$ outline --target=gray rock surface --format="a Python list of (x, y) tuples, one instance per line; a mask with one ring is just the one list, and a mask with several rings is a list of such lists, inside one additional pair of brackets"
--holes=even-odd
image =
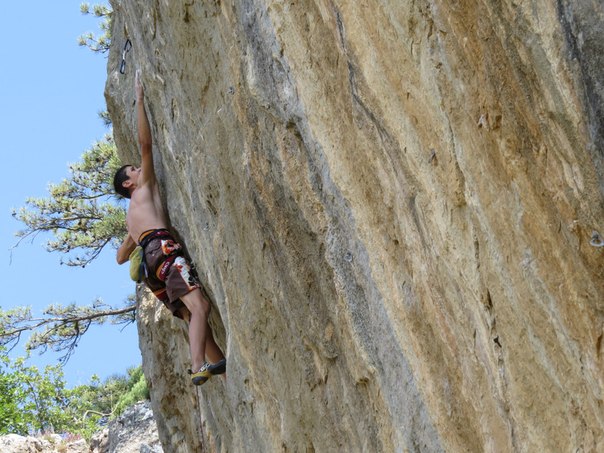
[(87, 453), (90, 451), (88, 445), (84, 439), (76, 440), (72, 441), (63, 439), (61, 436), (54, 434), (40, 437), (30, 436), (23, 436), (15, 434), (0, 436), (0, 452), (5, 453)]
[(159, 439), (156, 425), (150, 403), (147, 401), (142, 401), (125, 410), (123, 414), (111, 421), (106, 429), (96, 434), (91, 441), (90, 447), (88, 451), (92, 453), (163, 453)]
[(42, 451), (48, 451), (51, 447), (51, 443), (46, 440), (39, 439), (32, 436), (22, 436), (15, 434), (9, 434), (0, 437), (0, 451), (14, 453), (36, 453)]
[(40, 437), (28, 436), (22, 436), (15, 434), (0, 436), (0, 453), (163, 453), (149, 401), (142, 401), (125, 410), (123, 414), (110, 422), (109, 426), (93, 436), (89, 445), (84, 439), (72, 441), (57, 434), (45, 435)]
[[(137, 163), (133, 84), (134, 68), (141, 68), (156, 147), (156, 168), (173, 225), (185, 241), (214, 304), (212, 319), (219, 343), (228, 351), (228, 380), (212, 379), (198, 391), (187, 383), (188, 353), (185, 328), (150, 299), (141, 298), (139, 325), (145, 372), (151, 383), (153, 407), (161, 410), (159, 434), (166, 451), (550, 451), (604, 451), (604, 248), (593, 246), (595, 234), (604, 235), (603, 108), (604, 5), (600, 2), (486, 0), (482, 2), (431, 0), (311, 0), (155, 1), (115, 0), (106, 97), (122, 159)], [(133, 41), (124, 76), (118, 72), (126, 37)]]

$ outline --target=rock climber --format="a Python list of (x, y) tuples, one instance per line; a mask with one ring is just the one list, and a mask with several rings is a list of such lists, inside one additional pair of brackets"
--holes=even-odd
[(142, 247), (144, 264), (146, 270), (144, 279), (147, 286), (174, 315), (188, 322), (189, 341), (192, 365), (191, 378), (194, 385), (201, 385), (213, 375), (224, 374), (226, 370), (226, 359), (214, 339), (208, 320), (210, 309), (210, 303), (184, 255), (182, 247), (169, 232), (167, 217), (161, 199), (153, 163), (151, 132), (144, 104), (144, 92), (140, 77), (140, 71), (136, 71), (135, 85), (137, 112), (138, 138), (141, 150), (141, 168), (126, 164), (116, 172), (114, 179), (114, 188), (117, 193), (130, 200), (126, 218), (127, 236), (117, 251), (117, 261), (119, 265), (126, 262), (138, 244)]

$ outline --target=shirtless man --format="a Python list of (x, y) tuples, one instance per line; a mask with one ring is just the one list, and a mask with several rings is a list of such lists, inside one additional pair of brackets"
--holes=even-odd
[[(115, 191), (130, 200), (126, 221), (128, 234), (117, 252), (117, 261), (119, 265), (129, 260), (129, 256), (138, 243), (143, 246), (146, 271), (145, 283), (173, 314), (189, 323), (189, 338), (192, 366), (192, 380), (195, 385), (201, 385), (213, 375), (224, 374), (226, 370), (226, 360), (222, 352), (215, 342), (210, 328), (207, 322), (210, 310), (210, 304), (192, 273), (189, 264), (184, 257), (181, 245), (177, 243), (169, 232), (167, 219), (161, 200), (153, 163), (151, 132), (144, 105), (144, 92), (140, 79), (140, 72), (136, 71), (135, 79), (138, 131), (138, 138), (141, 149), (141, 167), (137, 168), (131, 165), (125, 165), (117, 171), (114, 180)], [(206, 362), (206, 355), (210, 362)]]

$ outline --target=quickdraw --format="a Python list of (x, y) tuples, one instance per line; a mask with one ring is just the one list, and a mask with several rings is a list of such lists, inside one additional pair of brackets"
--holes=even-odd
[(131, 50), (132, 46), (130, 39), (127, 39), (124, 46), (122, 54), (122, 58), (119, 71), (121, 74), (125, 74), (126, 66), (126, 59), (127, 53)]

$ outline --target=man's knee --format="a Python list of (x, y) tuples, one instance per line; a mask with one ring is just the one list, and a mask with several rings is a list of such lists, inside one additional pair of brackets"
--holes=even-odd
[(203, 295), (199, 289), (197, 289), (182, 297), (183, 300), (191, 312), (197, 312), (207, 317), (209, 316), (211, 310), (211, 306), (209, 302)]

